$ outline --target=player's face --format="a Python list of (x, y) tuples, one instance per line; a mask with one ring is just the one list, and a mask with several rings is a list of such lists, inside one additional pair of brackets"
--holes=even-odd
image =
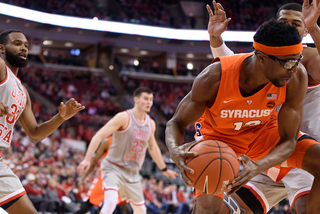
[(279, 14), (278, 19), (296, 27), (301, 37), (301, 39), (305, 36), (306, 36), (308, 32), (304, 23), (303, 18), (302, 12), (291, 10), (281, 10)]
[(151, 108), (153, 104), (153, 94), (148, 94), (150, 93), (143, 92), (137, 100), (138, 107), (143, 111), (148, 112), (150, 112)]
[(13, 66), (18, 67), (18, 68), (26, 66), (28, 62), (27, 58), (28, 54), (28, 42), (25, 36), (21, 33), (17, 32), (13, 32), (8, 35), (8, 40), (5, 46), (5, 53), (4, 53), (6, 61), (9, 63)]
[[(298, 53), (300, 54), (285, 56), (275, 56), (278, 60), (277, 60), (271, 58), (268, 56), (266, 56), (267, 63), (267, 66), (265, 70), (265, 74), (268, 79), (272, 83), (277, 87), (281, 87), (290, 82), (297, 70), (297, 66), (301, 58), (301, 53)], [(291, 69), (285, 69), (284, 67), (284, 63), (280, 63), (279, 60), (283, 61), (288, 61), (288, 60), (296, 62)]]

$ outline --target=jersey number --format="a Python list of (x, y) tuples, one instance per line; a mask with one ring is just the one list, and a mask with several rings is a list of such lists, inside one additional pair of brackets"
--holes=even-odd
[(200, 123), (196, 123), (195, 127), (196, 125), (196, 133), (197, 137), (203, 136), (202, 135), (200, 130), (201, 128), (201, 124)]
[(133, 145), (131, 151), (134, 152), (140, 152), (140, 154), (143, 150), (143, 145), (144, 141), (140, 141), (136, 140), (134, 142), (133, 140)]
[(13, 111), (11, 112), (13, 116), (11, 117), (7, 116), (6, 118), (6, 122), (10, 124), (13, 124), (16, 119), (18, 118), (20, 111), (19, 109), (18, 111), (18, 108), (16, 104), (12, 104), (11, 107), (11, 108)]
[[(247, 122), (244, 124), (246, 126), (253, 126), (261, 124), (261, 121), (259, 120), (255, 120)], [(239, 130), (243, 127), (243, 122), (235, 122), (234, 125), (234, 127), (235, 125), (234, 130)]]

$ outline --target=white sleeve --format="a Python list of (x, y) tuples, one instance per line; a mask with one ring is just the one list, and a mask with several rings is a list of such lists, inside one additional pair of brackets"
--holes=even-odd
[(210, 46), (212, 54), (215, 57), (213, 58), (217, 57), (222, 56), (227, 56), (234, 55), (234, 52), (229, 49), (225, 44), (223, 41), (223, 44), (220, 46), (216, 48), (214, 48), (211, 46)]

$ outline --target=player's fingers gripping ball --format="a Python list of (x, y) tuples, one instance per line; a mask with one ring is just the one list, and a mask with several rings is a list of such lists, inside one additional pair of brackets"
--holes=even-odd
[(191, 181), (193, 187), (199, 191), (210, 195), (219, 194), (222, 192), (222, 188), (231, 183), (234, 178), (238, 175), (239, 171), (239, 162), (235, 153), (228, 145), (220, 141), (216, 140), (209, 140), (205, 141), (202, 141), (193, 145), (188, 151), (195, 152), (199, 155), (198, 156), (186, 159), (185, 162), (186, 165), (194, 170), (194, 175), (186, 171), (186, 174)]

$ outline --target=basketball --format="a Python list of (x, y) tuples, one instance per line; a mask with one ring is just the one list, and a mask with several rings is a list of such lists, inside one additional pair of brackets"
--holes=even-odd
[(239, 173), (239, 162), (235, 153), (227, 144), (221, 141), (217, 140), (207, 140), (196, 143), (188, 150), (192, 152), (196, 152), (198, 156), (192, 158), (188, 158), (184, 161), (186, 165), (194, 170), (194, 175), (186, 171), (186, 174), (191, 181), (194, 188), (203, 193), (211, 195), (222, 193), (221, 188), (226, 185), (230, 183)]

